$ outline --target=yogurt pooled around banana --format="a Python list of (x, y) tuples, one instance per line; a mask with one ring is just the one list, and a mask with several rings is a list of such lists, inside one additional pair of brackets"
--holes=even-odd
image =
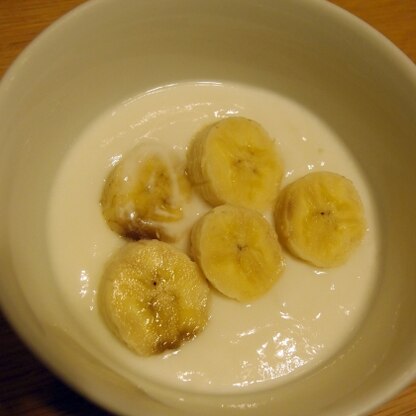
[[(272, 386), (284, 384), (323, 365), (347, 344), (365, 316), (376, 289), (378, 274), (379, 239), (377, 210), (365, 175), (335, 131), (309, 109), (287, 97), (260, 88), (237, 84), (190, 82), (169, 86), (139, 94), (111, 108), (90, 122), (65, 157), (52, 188), (48, 221), (48, 243), (60, 299), (72, 314), (84, 336), (79, 338), (80, 344), (137, 383), (144, 378), (179, 389), (216, 394), (230, 394), (268, 389)], [(316, 268), (284, 251), (285, 269), (271, 289), (253, 302), (245, 303), (233, 301), (211, 289), (209, 305), (209, 320), (203, 331), (189, 342), (183, 342), (179, 348), (144, 357), (134, 353), (110, 331), (100, 310), (103, 267), (111, 256), (126, 244), (126, 240), (111, 230), (102, 215), (100, 201), (105, 179), (122, 153), (124, 161), (134, 145), (140, 145), (149, 139), (157, 141), (165, 154), (174, 154), (181, 161), (185, 161), (190, 142), (197, 132), (231, 116), (246, 117), (259, 122), (275, 138), (274, 145), (284, 162), (285, 170), (282, 184), (286, 185), (310, 172), (322, 170), (338, 172), (351, 179), (362, 198), (366, 211), (367, 229), (361, 245), (341, 267)], [(189, 232), (192, 225), (212, 208), (195, 192), (191, 192), (191, 200), (185, 206), (183, 219), (161, 224), (183, 237), (168, 244), (187, 252)], [(263, 214), (271, 221), (272, 207)]]

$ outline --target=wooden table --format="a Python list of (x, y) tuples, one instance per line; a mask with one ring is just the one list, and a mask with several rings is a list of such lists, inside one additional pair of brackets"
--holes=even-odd
[[(104, 416), (109, 414), (88, 402), (63, 384), (38, 361), (19, 340), (2, 316), (0, 314), (0, 416), (24, 415), (37, 416), (74, 416), (79, 415)], [(36, 35), (53, 21), (85, 0), (0, 0), (0, 78), (19, 53)], [(407, 54), (416, 63), (416, 0), (330, 0), (334, 3), (346, 9), (366, 21), (385, 35)], [(409, 416), (416, 415), (416, 381), (394, 399), (377, 410), (370, 416)]]

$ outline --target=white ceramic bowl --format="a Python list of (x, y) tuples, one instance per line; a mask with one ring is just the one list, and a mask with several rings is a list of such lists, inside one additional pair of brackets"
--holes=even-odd
[[(8, 71), (0, 85), (0, 253), (1, 259), (0, 293), (2, 308), (15, 329), (38, 356), (65, 381), (87, 397), (112, 411), (126, 415), (233, 414), (299, 416), (363, 415), (394, 395), (416, 376), (416, 255), (416, 199), (412, 184), (416, 178), (416, 71), (414, 65), (388, 41), (357, 19), (324, 1), (298, 0), (275, 1), (271, 0), (174, 0), (136, 1), (97, 0), (86, 3), (58, 21), (31, 44)], [(78, 324), (61, 301), (48, 254), (46, 228), (49, 196), (56, 173), (68, 150), (89, 122), (107, 109), (138, 92), (184, 80), (232, 81), (260, 87), (292, 99), (309, 109), (341, 137), (367, 176), (377, 207), (380, 230), (379, 272), (376, 295), (363, 324), (334, 360), (305, 376), (268, 390), (247, 395), (216, 396), (177, 392), (147, 381), (141, 386), (152, 391), (153, 399), (97, 357), (84, 339)]]

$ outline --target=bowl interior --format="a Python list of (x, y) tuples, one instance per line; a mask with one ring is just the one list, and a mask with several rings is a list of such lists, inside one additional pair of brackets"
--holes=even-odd
[[(354, 339), (331, 363), (307, 376), (272, 390), (247, 396), (208, 397), (184, 393), (178, 402), (177, 393), (149, 383), (140, 386), (158, 395), (159, 400), (201, 414), (212, 414), (212, 408), (227, 415), (237, 408), (249, 408), (264, 415), (273, 414), (278, 407), (286, 415), (360, 414), (403, 387), (416, 373), (416, 343), (414, 332), (416, 292), (415, 227), (416, 199), (408, 181), (415, 177), (414, 156), (416, 152), (416, 71), (401, 53), (365, 25), (326, 2), (290, 1), (166, 1), (141, 2), (126, 0), (121, 8), (117, 1), (92, 1), (77, 9), (54, 25), (31, 45), (7, 73), (0, 86), (0, 185), (3, 214), (0, 219), (1, 251), (1, 302), (6, 314), (23, 338), (43, 360), (71, 384), (96, 401), (120, 413), (131, 414), (137, 406), (151, 414), (165, 414), (164, 405), (157, 404), (97, 357), (92, 346), (84, 342), (80, 328), (62, 304), (48, 257), (47, 226), (48, 200), (56, 174), (69, 149), (91, 120), (131, 96), (159, 86), (190, 80), (236, 82), (266, 89), (296, 101), (326, 123), (344, 142), (365, 174), (376, 202), (380, 231), (380, 261), (377, 292), (367, 317)], [(170, 409), (171, 414), (183, 412)]]

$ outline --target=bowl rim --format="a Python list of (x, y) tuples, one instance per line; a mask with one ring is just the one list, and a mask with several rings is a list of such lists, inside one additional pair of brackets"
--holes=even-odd
[[(389, 39), (365, 21), (339, 6), (328, 1), (314, 0), (294, 0), (300, 4), (304, 4), (314, 8), (336, 20), (347, 29), (360, 32), (367, 41), (372, 41), (372, 47), (390, 56), (401, 73), (410, 80), (416, 89), (416, 64)], [(43, 47), (43, 42), (54, 36), (55, 31), (66, 25), (70, 24), (82, 14), (97, 7), (104, 3), (110, 3), (115, 0), (87, 0), (66, 13), (57, 19), (47, 27), (28, 44), (7, 69), (0, 80), (0, 108), (7, 104), (3, 99), (14, 80), (20, 71), (24, 69), (27, 60)], [(47, 354), (31, 339), (26, 334), (22, 325), (13, 316), (12, 310), (1, 297), (0, 309), (14, 330), (29, 348), (43, 364), (67, 384), (93, 402), (106, 409), (114, 411), (119, 410), (110, 397), (103, 397), (96, 393), (95, 389), (87, 385), (81, 385), (76, 378), (69, 376), (50, 360)], [(368, 395), (349, 407), (348, 414), (364, 415), (373, 410), (396, 395), (416, 379), (416, 361), (408, 371), (397, 376), (384, 386), (383, 393), (379, 390)], [(166, 407), (166, 411), (173, 411)]]

